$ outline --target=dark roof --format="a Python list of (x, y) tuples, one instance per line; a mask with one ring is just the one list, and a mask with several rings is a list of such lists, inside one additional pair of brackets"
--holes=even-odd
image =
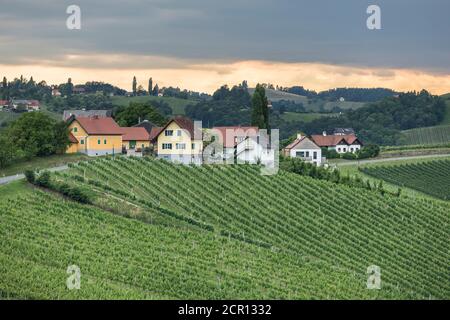
[(115, 122), (113, 118), (109, 117), (99, 117), (93, 116), (95, 117), (87, 117), (89, 118), (81, 117), (71, 117), (70, 123), (76, 120), (87, 133), (91, 135), (122, 135), (123, 131), (121, 127)]
[(65, 110), (63, 114), (63, 120), (66, 121), (72, 116), (79, 117), (91, 117), (95, 116), (102, 117), (111, 117), (112, 113), (111, 110)]
[(156, 127), (153, 123), (147, 120), (145, 120), (133, 126), (134, 127), (142, 127), (146, 129), (149, 134), (151, 134), (152, 130), (152, 128)]
[(353, 128), (335, 128), (333, 132), (333, 134), (338, 135), (351, 135), (355, 134), (355, 132)]

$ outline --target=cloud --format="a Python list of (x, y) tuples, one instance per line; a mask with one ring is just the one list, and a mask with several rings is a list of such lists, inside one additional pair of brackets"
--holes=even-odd
[[(37, 81), (43, 79), (52, 84), (65, 83), (70, 76), (75, 83), (82, 83), (93, 80), (109, 82), (131, 91), (131, 82), (134, 75), (138, 78), (138, 83), (145, 86), (150, 76), (160, 86), (179, 86), (187, 89), (212, 93), (223, 84), (234, 85), (247, 80), (252, 87), (257, 83), (271, 83), (284, 86), (302, 85), (307, 88), (319, 91), (337, 87), (386, 87), (401, 91), (420, 90), (424, 88), (436, 94), (448, 93), (450, 86), (450, 75), (441, 75), (417, 70), (399, 69), (390, 69), (388, 73), (383, 69), (341, 66), (316, 63), (297, 63), (254, 61), (186, 64), (186, 61), (177, 62), (175, 58), (173, 67), (167, 68), (162, 67), (144, 68), (138, 64), (135, 68), (96, 68), (64, 67), (64, 64), (28, 65), (0, 65), (0, 70), (10, 79), (22, 74), (28, 79), (31, 75)], [(110, 63), (115, 64), (117, 60), (141, 60), (148, 59), (148, 65), (158, 65), (159, 57), (155, 57), (155, 62), (151, 62), (152, 57), (116, 56)], [(79, 57), (73, 56), (75, 65)], [(93, 57), (94, 61), (98, 61), (101, 57)]]
[[(0, 0), (2, 27), (0, 31), (0, 64), (21, 64), (27, 61), (43, 62), (53, 60), (70, 68), (70, 61), (64, 58), (68, 55), (87, 56), (145, 56), (210, 63), (255, 60), (300, 63), (316, 63), (385, 69), (396, 68), (416, 69), (450, 74), (450, 42), (446, 40), (450, 31), (450, 19), (446, 16), (450, 9), (450, 2), (442, 0), (378, 0), (382, 15), (382, 30), (372, 32), (366, 28), (366, 8), (372, 1), (361, 0), (331, 1), (327, 0), (307, 1), (231, 0), (225, 1), (195, 0), (155, 0), (151, 1), (131, 0), (76, 0), (82, 11), (82, 30), (70, 31), (65, 28), (66, 8), (74, 1), (28, 0)], [(146, 64), (135, 60), (119, 62), (119, 68)], [(95, 67), (88, 59), (84, 59), (87, 67)], [(163, 67), (169, 67), (163, 62)]]

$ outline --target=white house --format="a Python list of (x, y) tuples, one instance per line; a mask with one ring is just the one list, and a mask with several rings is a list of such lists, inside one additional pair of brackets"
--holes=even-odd
[[(223, 150), (215, 150), (214, 158), (238, 163), (246, 163), (255, 164), (259, 163), (266, 166), (272, 166), (275, 162), (275, 150), (272, 150), (268, 145), (268, 141), (263, 141), (264, 139), (258, 127), (227, 126), (229, 127), (213, 127), (210, 132), (211, 135), (216, 137), (221, 145), (223, 145)], [(269, 141), (269, 136), (265, 138)]]
[(325, 132), (321, 135), (312, 135), (311, 137), (315, 144), (322, 148), (325, 147), (329, 150), (334, 150), (338, 153), (348, 153), (346, 152), (354, 153), (362, 148), (363, 144), (354, 134), (346, 135), (341, 134), (329, 135)]
[(322, 151), (320, 147), (309, 138), (303, 135), (298, 134), (296, 139), (290, 144), (283, 149), (283, 153), (285, 157), (300, 158), (306, 162), (313, 163), (317, 165), (321, 165), (327, 160), (324, 158), (322, 158)]

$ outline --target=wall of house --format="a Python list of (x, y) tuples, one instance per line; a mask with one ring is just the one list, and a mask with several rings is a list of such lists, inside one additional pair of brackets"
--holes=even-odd
[(87, 148), (85, 152), (90, 156), (95, 156), (116, 154), (120, 154), (122, 151), (122, 135), (93, 135), (87, 137), (86, 142)]
[(69, 130), (77, 139), (79, 143), (77, 145), (77, 152), (83, 153), (87, 153), (87, 149), (86, 140), (88, 136), (87, 132), (86, 132), (76, 120), (74, 120), (69, 126)]
[(78, 151), (78, 143), (70, 143), (67, 149), (66, 148), (66, 153), (70, 154), (75, 153), (79, 152)]
[[(161, 132), (157, 139), (157, 153), (159, 157), (169, 160), (178, 158), (182, 160), (181, 162), (185, 163), (186, 159), (193, 159), (201, 158), (202, 154), (203, 146), (203, 140), (191, 140), (190, 134), (184, 130), (179, 127), (175, 122), (171, 122), (164, 131)], [(177, 142), (179, 144), (185, 144), (185, 149), (176, 149)], [(166, 130), (173, 130), (173, 136), (166, 136), (165, 133)], [(163, 149), (163, 144), (171, 144), (173, 149)], [(192, 149), (192, 144), (194, 144), (194, 149)]]
[[(361, 149), (361, 145), (348, 145), (344, 144), (346, 145), (338, 145), (335, 147), (330, 147), (327, 149), (331, 150), (335, 150), (336, 152), (341, 154), (342, 153), (350, 152), (354, 153), (358, 150)], [(351, 151), (351, 148), (353, 148), (353, 151)]]
[[(146, 148), (150, 147), (150, 141), (142, 140), (137, 140), (136, 143), (136, 147), (134, 148), (139, 149)], [(126, 148), (126, 150), (130, 149), (130, 141), (122, 141), (122, 146)]]
[[(305, 158), (308, 158), (304, 161), (314, 163), (318, 165), (322, 165), (322, 151), (319, 147), (319, 149), (305, 149), (301, 148), (295, 149), (295, 148), (290, 150), (290, 157), (294, 158), (299, 157), (300, 157), (300, 152), (304, 152)], [(315, 160), (314, 157), (314, 152), (318, 153), (317, 154), (317, 158)]]

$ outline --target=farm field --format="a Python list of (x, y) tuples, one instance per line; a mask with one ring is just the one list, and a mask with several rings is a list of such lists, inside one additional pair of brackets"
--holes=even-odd
[(304, 113), (290, 112), (286, 112), (281, 115), (281, 118), (285, 120), (286, 121), (297, 121), (310, 122), (316, 119), (318, 119), (322, 117), (337, 117), (338, 115), (339, 114), (331, 113)]
[[(361, 298), (365, 299), (406, 297), (405, 293), (394, 293), (387, 290), (366, 290), (364, 281), (329, 264), (317, 261), (302, 261), (297, 257), (275, 252), (210, 232), (195, 231), (189, 227), (168, 227), (120, 217), (93, 207), (75, 203), (30, 187), (22, 181), (0, 188), (0, 237), (2, 245), (0, 249), (0, 299), (230, 299), (234, 298), (249, 299), (263, 298), (268, 299)], [(79, 266), (81, 273), (80, 290), (68, 290), (66, 286), (67, 276), (66, 271), (69, 265)]]
[[(267, 98), (271, 101), (278, 101), (283, 100), (292, 101), (299, 104), (303, 104), (306, 110), (309, 112), (330, 111), (335, 107), (338, 107), (342, 109), (356, 109), (361, 107), (365, 105), (365, 103), (358, 102), (344, 101), (327, 101), (319, 99), (310, 99), (305, 96), (298, 95), (286, 92), (270, 89), (265, 89)], [(249, 88), (248, 91), (251, 96), (254, 92), (255, 88)]]
[(400, 143), (404, 145), (416, 145), (439, 144), (445, 144), (450, 142), (450, 125), (443, 125), (439, 126), (427, 127), (413, 129), (402, 131), (400, 139)]
[(366, 174), (389, 182), (401, 186), (405, 186), (444, 200), (450, 200), (450, 162), (449, 158), (444, 160), (438, 160), (408, 164), (384, 166), (366, 167), (361, 169), (362, 172)]
[(159, 212), (195, 226), (200, 226), (199, 230), (252, 245), (262, 251), (267, 250), (288, 256), (301, 261), (319, 261), (355, 277), (365, 287), (366, 271), (370, 265), (379, 265), (383, 275), (383, 292), (399, 297), (418, 298), (449, 298), (450, 286), (448, 282), (448, 262), (450, 258), (449, 228), (444, 227), (450, 223), (450, 207), (442, 201), (418, 198), (383, 196), (379, 193), (330, 183), (283, 172), (273, 176), (262, 176), (256, 166), (208, 166), (196, 167), (177, 165), (149, 159), (128, 159), (120, 157), (113, 160), (105, 159), (80, 163), (71, 167), (69, 172), (56, 174), (54, 178), (86, 188), (91, 188), (93, 194), (97, 192), (102, 199), (107, 195), (127, 199), (142, 208)]
[[(358, 177), (364, 180), (368, 180), (372, 184), (378, 185), (382, 180), (383, 184), (383, 188), (388, 191), (393, 193), (398, 190), (399, 186), (382, 179), (366, 174), (360, 169), (384, 166), (421, 163), (427, 161), (446, 159), (450, 160), (450, 153), (445, 154), (413, 156), (409, 157), (383, 158), (375, 159), (370, 163), (365, 163), (362, 161), (351, 161), (339, 159), (332, 159), (334, 160), (333, 164), (337, 166), (342, 175), (354, 177)], [(433, 199), (437, 199), (432, 196), (411, 188), (406, 187), (402, 187), (401, 196), (411, 198)]]
[(115, 96), (111, 98), (113, 103), (113, 104), (121, 106), (128, 106), (130, 102), (139, 102), (158, 101), (162, 101), (168, 104), (172, 109), (172, 113), (175, 115), (185, 115), (185, 107), (190, 104), (194, 104), (198, 103), (194, 100), (181, 99), (172, 97), (167, 97), (145, 96), (130, 97), (120, 96)]

